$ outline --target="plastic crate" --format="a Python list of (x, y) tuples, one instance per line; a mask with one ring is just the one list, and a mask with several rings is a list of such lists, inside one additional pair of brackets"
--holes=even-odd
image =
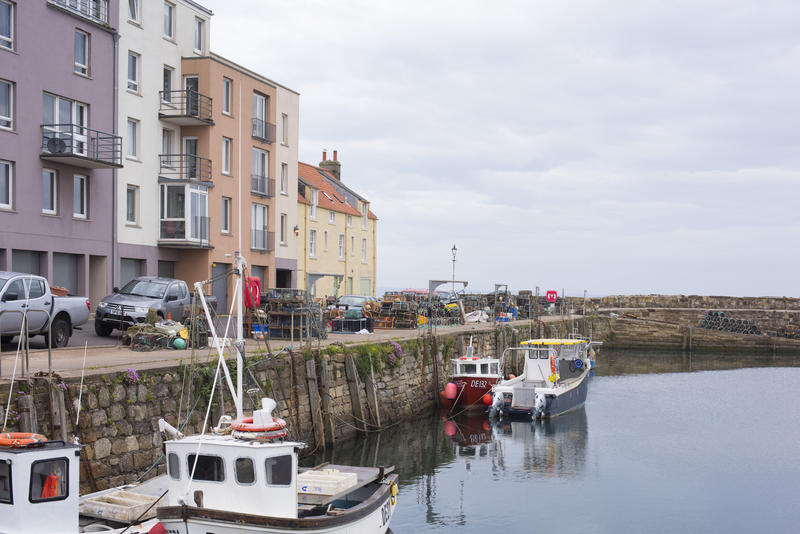
[(297, 487), (298, 493), (304, 493), (324, 495), (335, 495), (357, 484), (357, 473), (342, 472), (335, 469), (323, 469), (323, 470), (304, 471), (297, 476)]

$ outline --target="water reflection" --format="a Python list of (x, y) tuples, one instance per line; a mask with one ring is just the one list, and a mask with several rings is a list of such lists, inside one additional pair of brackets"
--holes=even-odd
[(742, 352), (709, 353), (705, 352), (643, 351), (632, 350), (616, 351), (604, 349), (598, 352), (595, 374), (599, 376), (613, 376), (633, 374), (671, 373), (770, 367), (800, 367), (800, 360), (796, 355), (752, 353)]

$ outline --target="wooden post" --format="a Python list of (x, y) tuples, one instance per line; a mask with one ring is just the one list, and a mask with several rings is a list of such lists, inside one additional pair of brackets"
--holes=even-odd
[(433, 367), (433, 394), (435, 403), (437, 410), (440, 406), (439, 389), (440, 385), (438, 369), (438, 345), (435, 341), (435, 337), (431, 337), (431, 342), (430, 346), (431, 354), (431, 359)]
[(326, 436), (326, 443), (335, 443), (333, 416), (331, 412), (331, 402), (329, 380), (328, 359), (326, 358), (320, 362), (320, 389), (322, 405), (323, 423)]
[(324, 451), (325, 449), (325, 441), (321, 410), (320, 409), (320, 400), (317, 382), (315, 361), (313, 359), (306, 361), (306, 374), (308, 389), (308, 393), (313, 426), (314, 437), (316, 446)]
[(351, 405), (355, 420), (354, 425), (359, 431), (366, 431), (365, 415), (360, 396), (360, 389), (358, 373), (352, 355), (345, 356), (345, 365), (346, 377), (351, 400)]
[(19, 423), (19, 428), (21, 432), (34, 433), (38, 432), (36, 412), (33, 396), (31, 395), (22, 395), (17, 398), (17, 408), (20, 416)]
[(379, 411), (379, 407), (377, 397), (377, 389), (374, 374), (374, 370), (371, 364), (369, 379), (366, 382), (366, 388), (368, 404), (372, 416), (371, 421), (373, 425), (379, 429), (381, 428), (381, 423)]

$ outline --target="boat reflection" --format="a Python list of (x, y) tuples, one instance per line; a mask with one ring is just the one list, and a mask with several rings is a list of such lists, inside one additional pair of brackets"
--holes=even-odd
[(799, 367), (800, 361), (795, 355), (780, 353), (774, 355), (750, 352), (726, 352), (722, 353), (708, 352), (699, 352), (619, 350), (603, 350), (598, 354), (596, 370), (597, 376), (614, 376), (635, 374), (671, 373), (770, 367)]

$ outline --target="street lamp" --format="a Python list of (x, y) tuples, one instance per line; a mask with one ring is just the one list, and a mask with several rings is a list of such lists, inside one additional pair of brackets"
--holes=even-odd
[(452, 270), (452, 289), (454, 293), (455, 291), (455, 283), (454, 285), (455, 277), (455, 265), (457, 250), (456, 245), (454, 244), (451, 250), (452, 254), (453, 269)]

